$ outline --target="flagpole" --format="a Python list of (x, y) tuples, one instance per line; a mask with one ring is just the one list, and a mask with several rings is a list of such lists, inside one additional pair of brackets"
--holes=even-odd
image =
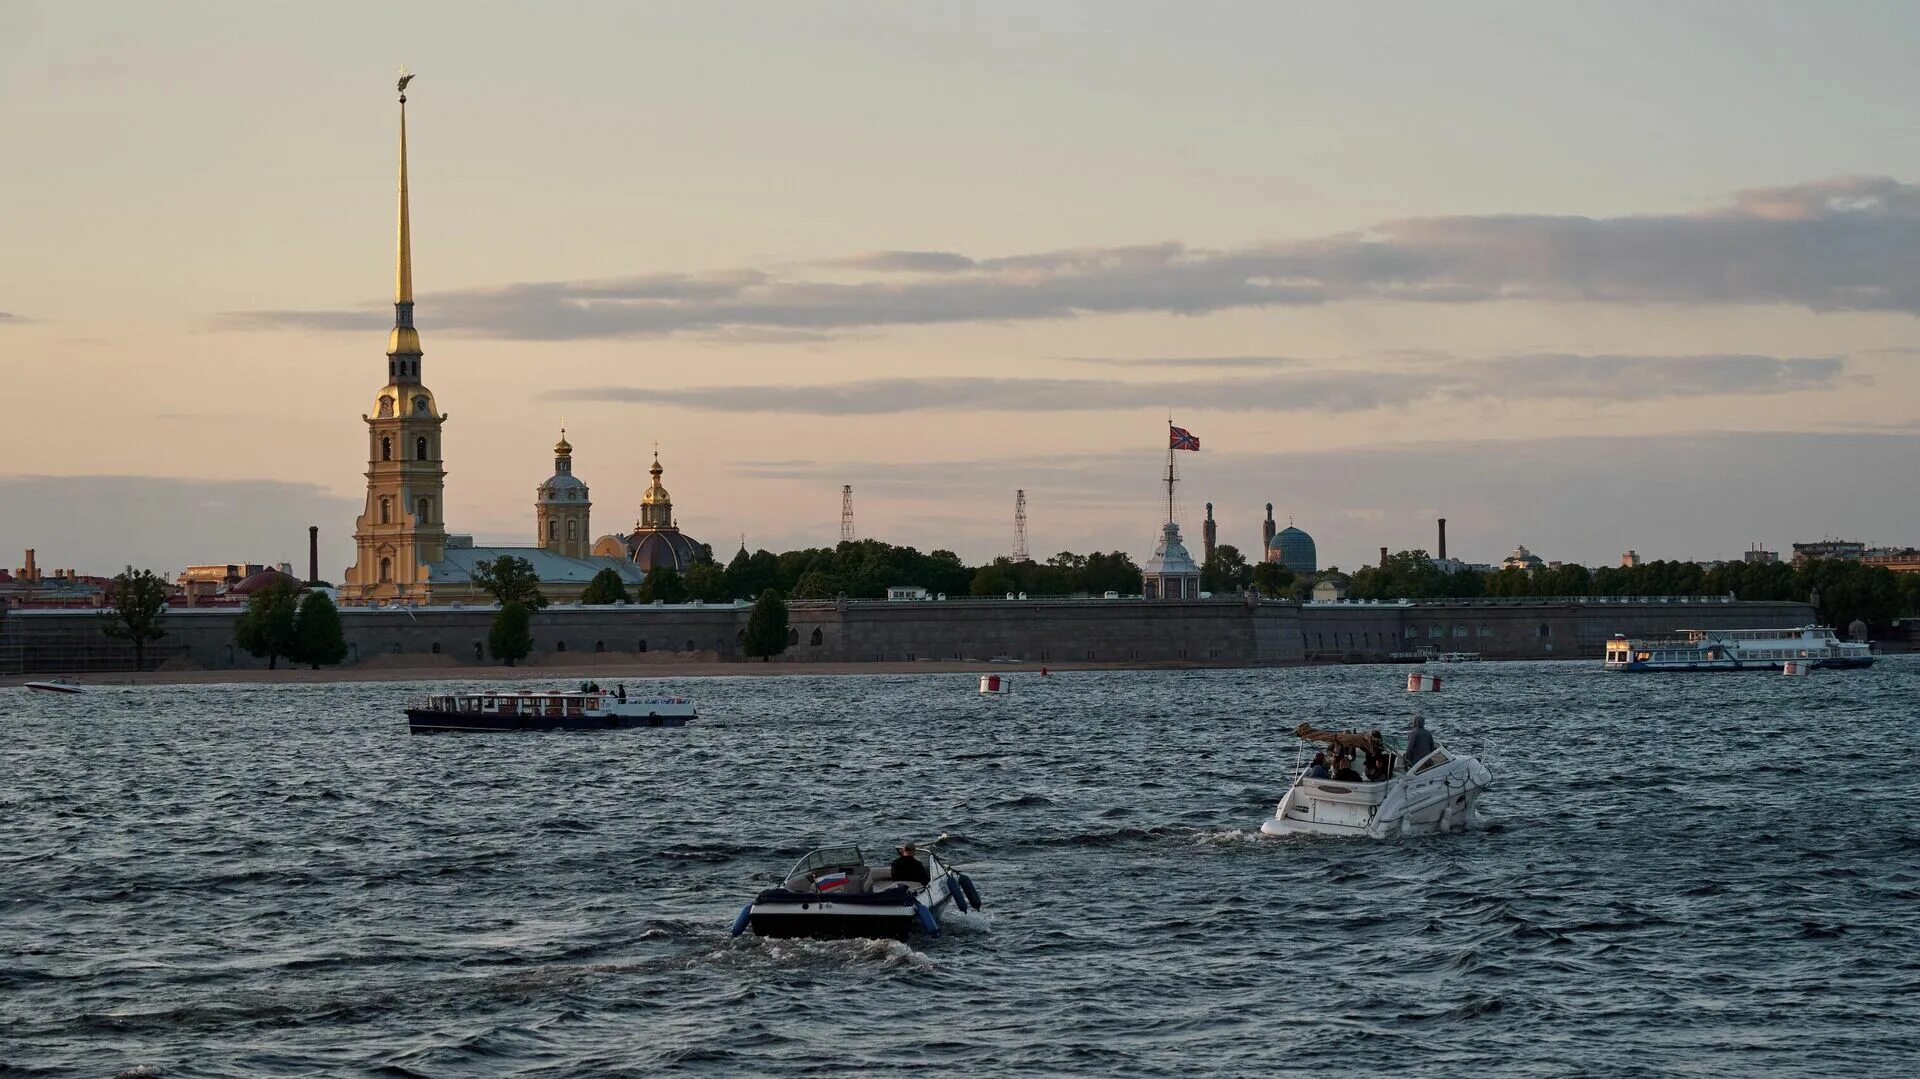
[(1174, 487), (1175, 483), (1174, 462), (1174, 454), (1171, 417), (1169, 417), (1168, 426), (1168, 455), (1166, 481), (1168, 493), (1167, 519), (1170, 524), (1174, 521)]

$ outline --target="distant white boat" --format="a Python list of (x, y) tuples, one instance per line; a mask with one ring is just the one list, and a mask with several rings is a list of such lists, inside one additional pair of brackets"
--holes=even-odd
[(1868, 643), (1841, 641), (1833, 629), (1819, 625), (1785, 629), (1682, 630), (1676, 639), (1631, 639), (1621, 634), (1607, 643), (1603, 669), (1610, 671), (1632, 673), (1650, 672), (1779, 671), (1789, 661), (1811, 668), (1846, 669), (1871, 667), (1874, 659)]
[(36, 681), (24, 683), (27, 689), (40, 692), (67, 694), (76, 694), (84, 692), (83, 687), (57, 679), (56, 680)]

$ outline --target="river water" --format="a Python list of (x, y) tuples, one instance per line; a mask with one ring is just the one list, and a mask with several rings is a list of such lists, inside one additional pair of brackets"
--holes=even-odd
[[(1920, 790), (1911, 767), (1920, 661), (1814, 676), (1606, 676), (1593, 664), (1487, 664), (1449, 668), (1441, 695), (1406, 695), (1403, 667), (1015, 675), (1011, 699), (982, 699), (963, 675), (684, 679), (648, 685), (698, 699), (703, 719), (686, 729), (579, 734), (409, 737), (402, 698), (442, 683), (106, 688), (75, 698), (0, 691), (0, 1075), (892, 1075), (932, 1065), (943, 1075), (1266, 1075), (1301, 1070), (1419, 1075), (1914, 1074), (1920, 1010)], [(1496, 776), (1472, 832), (1378, 843), (1260, 836), (1294, 758), (1296, 722), (1401, 727), (1416, 707), (1449, 748), (1480, 753)], [(728, 938), (734, 912), (811, 846), (846, 839), (874, 850), (941, 833), (986, 903), (930, 941), (807, 943)]]

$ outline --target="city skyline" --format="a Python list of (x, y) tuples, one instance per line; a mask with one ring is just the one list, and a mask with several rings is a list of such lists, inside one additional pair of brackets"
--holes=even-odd
[[(690, 74), (683, 52), (735, 22), (686, 12), (581, 8), (550, 25), (471, 18), (449, 33), (401, 34), (415, 70), (413, 192), (420, 325), (447, 421), (447, 526), (484, 542), (530, 543), (534, 495), (563, 415), (603, 533), (629, 528), (657, 438), (689, 529), (775, 549), (833, 543), (843, 482), (858, 492), (862, 535), (983, 561), (1011, 549), (1014, 490), (1028, 491), (1032, 552), (1152, 549), (1165, 410), (1208, 441), (1184, 471), (1182, 527), (1197, 538), (1199, 504), (1214, 502), (1222, 541), (1254, 552), (1265, 502), (1316, 536), (1324, 563), (1353, 569), (1389, 548), (1431, 547), (1431, 518), (1452, 521), (1451, 554), (1493, 562), (1519, 542), (1552, 559), (1608, 565), (1630, 546), (1646, 557), (1714, 558), (1833, 534), (1910, 544), (1919, 483), (1883, 465), (1915, 450), (1912, 275), (1920, 258), (1920, 166), (1912, 141), (1885, 137), (1913, 74), (1818, 51), (1824, 41), (1890, 49), (1911, 17), (1892, 8), (1808, 21), (1784, 8), (1717, 31), (1746, 34), (1755, 93), (1782, 99), (1809, 86), (1757, 66), (1797, 37), (1847, 116), (1782, 101), (1693, 100), (1682, 48), (1702, 16), (1654, 18), (1636, 39), (1628, 14), (1514, 10), (1477, 36), (1430, 14), (1396, 16), (1382, 61), (1418, 59), (1420, 41), (1513, 74), (1555, 58), (1572, 69), (1631, 45), (1644, 77), (1618, 105), (1678, 119), (1652, 131), (1617, 122), (1579, 79), (1550, 82), (1550, 96), (1594, 120), (1582, 178), (1548, 152), (1520, 173), (1442, 146), (1410, 119), (1454, 106), (1474, 147), (1500, 146), (1498, 80), (1458, 79), (1434, 100), (1397, 99), (1282, 48), (1329, 84), (1305, 107), (1306, 75), (1280, 63), (1210, 72), (1207, 50), (1241, 51), (1222, 29), (1191, 29), (1142, 71), (1123, 68), (1156, 27), (1139, 9), (1117, 7), (1080, 52), (1039, 63), (1078, 24), (1064, 12), (1000, 10), (998, 34), (956, 15), (775, 22), (721, 48), (719, 72), (812, 73), (788, 100)], [(206, 30), (155, 13), (0, 13), (7, 142), (67, 149), (0, 181), (0, 197), (37, 211), (5, 225), (15, 257), (0, 266), (0, 355), (18, 398), (79, 406), (112, 437), (74, 438), (71, 408), (18, 409), (0, 439), (0, 542), (88, 571), (238, 559), (303, 561), (306, 524), (320, 525), (329, 579), (347, 564), (365, 462), (357, 418), (381, 366), (391, 234), (390, 65), (336, 25), (276, 46), (276, 21)], [(897, 70), (915, 46), (949, 66), (895, 101), (859, 81)], [(559, 40), (593, 10), (662, 67), (617, 64), (609, 43)], [(1232, 26), (1351, 30), (1367, 18), (1233, 9)], [(236, 92), (218, 80), (262, 60), (297, 62)], [(1523, 100), (1530, 148), (1569, 151)], [(1421, 184), (1394, 183), (1404, 153), (1426, 165)], [(698, 85), (663, 116), (648, 95)], [(915, 106), (948, 126), (901, 124)], [(1754, 112), (1781, 132), (1761, 146)]]

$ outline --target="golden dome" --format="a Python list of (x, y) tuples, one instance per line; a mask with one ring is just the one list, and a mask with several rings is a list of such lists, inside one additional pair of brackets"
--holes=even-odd
[(663, 469), (659, 462), (656, 450), (654, 462), (649, 470), (652, 477), (651, 483), (642, 496), (641, 501), (642, 505), (659, 505), (670, 504), (671, 500), (669, 494), (662, 484), (660, 478), (663, 473)]
[(572, 451), (572, 446), (567, 440), (564, 433), (564, 428), (562, 428), (560, 440), (555, 444), (554, 451), (557, 456), (569, 456)]
[(420, 354), (422, 350), (417, 330), (411, 326), (395, 326), (390, 332), (387, 351), (389, 355)]
[(380, 391), (376, 398), (374, 418), (403, 417), (437, 418), (437, 406), (432, 394), (425, 386), (418, 384), (401, 384), (391, 383)]

